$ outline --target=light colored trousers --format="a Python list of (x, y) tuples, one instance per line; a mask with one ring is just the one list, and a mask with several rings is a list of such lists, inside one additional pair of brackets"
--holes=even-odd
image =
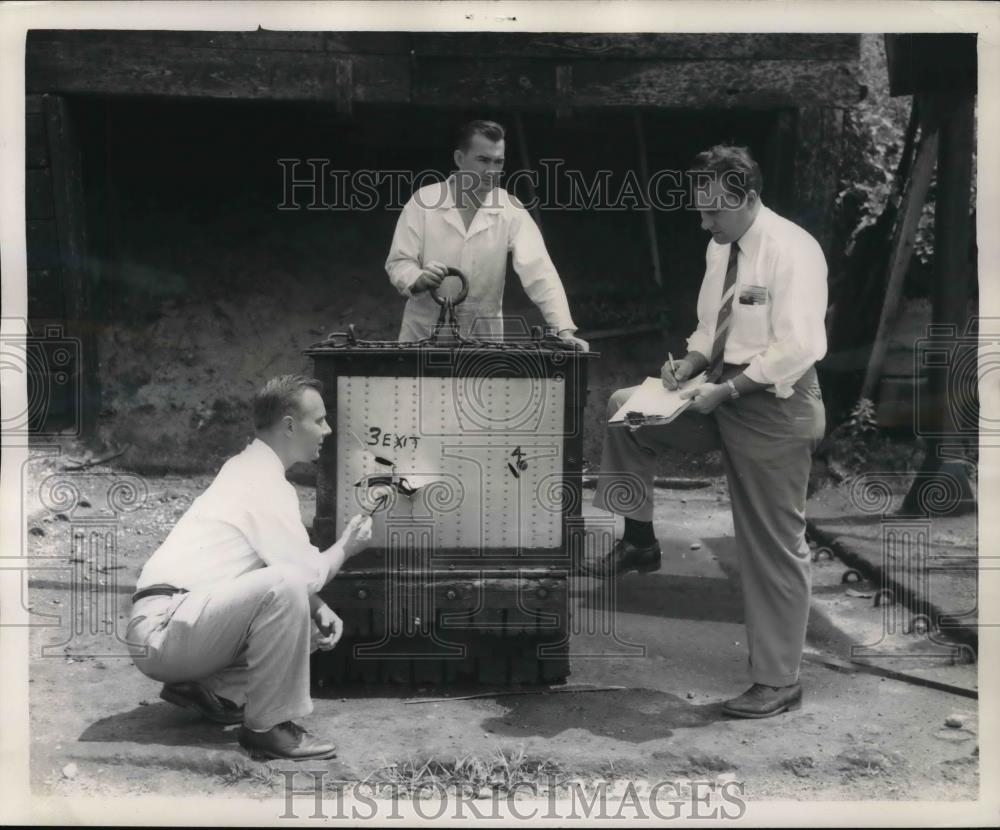
[(309, 714), (314, 709), (309, 692), (309, 662), (312, 628), (307, 585), (293, 568), (268, 565), (210, 590), (140, 599), (133, 608), (126, 636), (135, 665), (148, 677), (166, 683), (194, 681), (239, 705), (246, 704), (245, 723), (250, 729), (265, 730), (277, 724)]
[[(797, 682), (809, 611), (810, 580), (809, 549), (805, 539), (805, 503), (812, 453), (825, 432), (825, 414), (815, 369), (811, 368), (795, 385), (792, 397), (781, 400), (765, 389), (725, 403), (706, 416), (688, 410), (671, 423), (632, 430), (622, 426), (605, 427), (601, 467), (594, 503), (598, 507), (639, 521), (652, 521), (655, 465), (657, 451), (670, 447), (697, 454), (720, 448), (729, 486), (743, 595), (752, 682), (781, 687)], [(635, 387), (614, 392), (608, 403), (609, 418), (627, 399)], [(739, 373), (742, 367), (726, 365), (722, 380)]]

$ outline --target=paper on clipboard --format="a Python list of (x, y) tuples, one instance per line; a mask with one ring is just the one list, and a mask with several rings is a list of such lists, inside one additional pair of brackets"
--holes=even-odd
[(646, 424), (660, 424), (669, 423), (686, 409), (692, 401), (679, 396), (681, 391), (697, 387), (705, 382), (706, 374), (704, 372), (685, 382), (676, 390), (666, 390), (660, 377), (648, 377), (610, 419), (609, 424), (625, 423), (627, 413), (635, 412), (642, 415)]

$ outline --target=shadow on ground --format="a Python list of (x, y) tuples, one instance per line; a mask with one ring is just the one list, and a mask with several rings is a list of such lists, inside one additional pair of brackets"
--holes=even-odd
[(735, 623), (743, 623), (742, 597), (737, 585), (728, 579), (724, 579), (651, 573), (636, 577), (627, 576), (627, 602), (599, 588), (581, 597), (581, 607), (604, 611), (614, 610), (619, 612), (654, 617)]
[(673, 694), (645, 688), (597, 694), (569, 693), (505, 698), (504, 705), (509, 709), (505, 714), (484, 719), (481, 723), (484, 730), (506, 737), (519, 738), (532, 736), (552, 737), (570, 729), (584, 730), (594, 735), (632, 743), (638, 743), (672, 737), (674, 729), (703, 727), (723, 718), (720, 703), (693, 704)]
[(137, 706), (129, 711), (102, 718), (89, 725), (79, 737), (80, 742), (127, 742), (173, 746), (200, 746), (214, 749), (236, 744), (236, 727), (226, 727), (210, 723), (193, 713), (165, 702)]

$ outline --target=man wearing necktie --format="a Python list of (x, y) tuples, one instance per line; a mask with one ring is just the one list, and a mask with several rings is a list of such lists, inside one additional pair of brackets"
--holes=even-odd
[[(668, 360), (660, 371), (665, 388), (671, 389), (706, 370), (706, 382), (680, 393), (693, 402), (674, 422), (632, 430), (620, 425), (606, 427), (595, 506), (625, 517), (625, 534), (596, 569), (604, 575), (658, 570), (662, 553), (653, 531), (653, 483), (657, 451), (669, 447), (697, 453), (720, 449), (729, 487), (744, 600), (752, 688), (722, 706), (727, 715), (765, 718), (800, 706), (802, 692), (798, 677), (809, 609), (810, 577), (804, 511), (812, 453), (825, 432), (825, 414), (814, 365), (826, 352), (827, 267), (820, 245), (806, 231), (763, 206), (761, 170), (744, 147), (716, 146), (698, 156), (692, 172), (705, 187), (694, 194), (704, 229), (711, 233), (698, 303), (698, 327), (688, 340), (688, 354), (675, 364)], [(633, 388), (614, 392), (608, 404), (609, 419), (627, 400)]]

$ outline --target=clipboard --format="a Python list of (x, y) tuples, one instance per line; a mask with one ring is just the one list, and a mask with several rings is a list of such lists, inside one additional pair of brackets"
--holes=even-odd
[(666, 390), (660, 377), (648, 377), (609, 420), (609, 425), (625, 426), (631, 429), (637, 429), (643, 426), (660, 425), (672, 422), (691, 405), (692, 400), (681, 397), (680, 392), (698, 387), (706, 381), (706, 372), (702, 373), (686, 381), (676, 390)]

